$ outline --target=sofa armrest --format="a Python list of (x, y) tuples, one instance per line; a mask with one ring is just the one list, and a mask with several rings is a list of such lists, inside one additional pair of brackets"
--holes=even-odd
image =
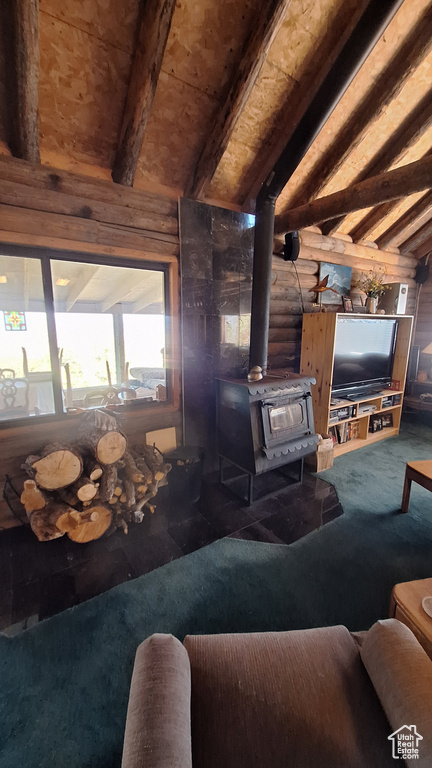
[[(420, 768), (429, 768), (432, 764), (432, 661), (420, 645), (410, 629), (396, 619), (387, 619), (375, 623), (367, 633), (360, 651), (361, 658), (393, 730), (396, 734), (405, 727), (417, 736), (418, 758), (410, 761)], [(389, 739), (394, 738), (392, 734)]]
[(122, 762), (122, 768), (192, 768), (191, 741), (190, 702), (191, 691), (190, 666), (188, 655), (182, 644), (171, 635), (155, 634), (142, 643), (137, 650), (131, 685), (127, 715)]

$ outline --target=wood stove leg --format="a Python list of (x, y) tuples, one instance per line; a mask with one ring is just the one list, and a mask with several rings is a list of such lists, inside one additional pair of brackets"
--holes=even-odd
[(248, 506), (251, 506), (253, 501), (253, 475), (249, 473), (248, 478), (248, 487), (247, 500)]
[(304, 463), (304, 457), (302, 457), (300, 461), (299, 478), (299, 483), (302, 483), (303, 479)]

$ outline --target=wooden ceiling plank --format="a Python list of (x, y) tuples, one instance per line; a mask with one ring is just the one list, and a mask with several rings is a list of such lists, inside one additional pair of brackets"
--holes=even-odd
[(238, 67), (218, 107), (210, 128), (210, 132), (196, 166), (193, 177), (188, 189), (188, 196), (203, 200), (207, 188), (214, 175), (231, 137), (238, 120), (247, 102), (267, 56), (270, 47), (278, 31), (286, 13), (290, 0), (272, 0), (260, 4), (260, 8), (254, 20), (254, 25), (243, 46)]
[(177, 0), (146, 0), (142, 10), (132, 68), (119, 142), (112, 173), (113, 181), (131, 187), (133, 184), (145, 132), (152, 107), (164, 53), (175, 7)]
[(432, 1), (426, 13), (422, 15), (408, 37), (404, 39), (397, 53), (356, 108), (342, 129), (335, 137), (328, 150), (318, 161), (311, 170), (306, 179), (290, 201), (289, 208), (294, 209), (316, 197), (320, 192), (338, 172), (354, 148), (358, 146), (366, 135), (370, 124), (380, 117), (401, 90), (411, 75), (432, 48)]
[(15, 129), (11, 147), (14, 155), (36, 163), (40, 162), (38, 117), (39, 119), (39, 63), (38, 0), (15, 0), (12, 4), (13, 10), (15, 74), (16, 79)]
[(296, 230), (365, 208), (378, 205), (385, 202), (406, 197), (417, 192), (432, 188), (432, 156), (429, 155), (417, 161), (368, 179), (343, 190), (313, 201), (276, 217), (275, 222), (275, 234)]
[(432, 219), (424, 224), (421, 228), (405, 241), (401, 244), (400, 248), (402, 252), (415, 251), (432, 237)]
[[(388, 228), (377, 240), (379, 248), (384, 249), (398, 239), (399, 243), (406, 239), (417, 230), (416, 223), (423, 216), (432, 215), (432, 190), (407, 210), (404, 215)], [(403, 240), (401, 236), (406, 234), (406, 236)], [(425, 222), (421, 221), (419, 227)]]
[[(432, 88), (415, 107), (395, 132), (388, 139), (351, 183), (357, 183), (389, 169), (393, 165), (401, 160), (408, 149), (416, 144), (432, 124)], [(345, 217), (340, 218), (326, 222), (322, 228), (323, 234), (330, 235), (337, 231)]]

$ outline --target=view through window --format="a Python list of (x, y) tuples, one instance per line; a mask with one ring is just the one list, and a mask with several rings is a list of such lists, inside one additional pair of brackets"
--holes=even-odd
[[(50, 265), (54, 298), (54, 317), (57, 342), (58, 365), (60, 369), (62, 410), (126, 404), (131, 401), (149, 402), (167, 400), (165, 308), (165, 274), (162, 270), (94, 264), (50, 259)], [(53, 380), (47, 320), (50, 302), (45, 303), (40, 260), (13, 256), (0, 256), (0, 309), (3, 315), (0, 332), (0, 420), (54, 413)]]

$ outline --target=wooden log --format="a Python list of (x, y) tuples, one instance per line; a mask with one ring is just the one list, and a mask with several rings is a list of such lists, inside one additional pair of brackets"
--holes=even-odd
[(14, 15), (14, 49), (16, 84), (16, 111), (14, 136), (12, 144), (13, 153), (19, 157), (36, 163), (40, 163), (38, 118), (39, 112), (39, 45), (38, 22), (38, 0), (15, 0), (12, 4)]
[(79, 439), (86, 449), (91, 451), (97, 462), (103, 465), (107, 465), (114, 464), (122, 458), (126, 449), (126, 439), (123, 434), (119, 431), (117, 419), (109, 412), (97, 409), (86, 412), (81, 418), (81, 422), (79, 432)]
[(149, 233), (139, 229), (93, 221), (89, 219), (74, 217), (53, 213), (48, 213), (0, 204), (0, 222), (2, 230), (34, 236), (37, 235), (83, 243), (99, 244), (104, 246), (136, 249), (150, 254), (177, 255), (179, 249), (177, 239), (174, 243), (169, 239), (160, 240), (153, 232)]
[(427, 156), (419, 160), (396, 169), (368, 179), (345, 189), (286, 212), (276, 217), (275, 222), (275, 233), (282, 233), (300, 229), (313, 224), (317, 224), (330, 219), (392, 200), (399, 199), (432, 187), (432, 156)]
[(36, 482), (38, 486), (46, 490), (55, 490), (65, 488), (73, 483), (80, 477), (83, 467), (82, 459), (79, 453), (68, 444), (60, 444), (54, 443), (46, 446), (40, 455), (33, 455), (28, 457), (23, 467)]
[(302, 324), (302, 315), (297, 313), (298, 314), (286, 314), (276, 315), (271, 312), (271, 306), (270, 309), (270, 328), (301, 328)]
[[(403, 38), (401, 45), (384, 70), (368, 90), (342, 128), (335, 136), (329, 148), (313, 167), (301, 187), (291, 199), (289, 207), (295, 208), (316, 197), (339, 171), (349, 155), (359, 145), (366, 135), (370, 125), (384, 114), (388, 106), (400, 92), (414, 71), (432, 48), (432, 7), (430, 3), (425, 13), (421, 13), (417, 22), (407, 36)], [(332, 215), (337, 216), (341, 215), (342, 211), (337, 211)]]
[(212, 178), (227, 147), (239, 118), (243, 111), (265, 61), (270, 47), (279, 29), (290, 0), (268, 0), (268, 2), (259, 4), (257, 8), (252, 29), (243, 46), (233, 79), (228, 85), (218, 106), (211, 122), (211, 129), (197, 164), (187, 195), (200, 199), (204, 197), (208, 185)]
[[(315, 254), (315, 261), (319, 262), (323, 260), (332, 260), (334, 254), (344, 254), (346, 258), (345, 263), (350, 266), (349, 257), (368, 261), (381, 262), (398, 267), (405, 267), (409, 269), (415, 269), (418, 260), (411, 255), (399, 255), (377, 250), (339, 237), (339, 232), (337, 237), (328, 237), (305, 230), (301, 230), (300, 235), (300, 258), (303, 260), (314, 260), (313, 254)], [(331, 259), (329, 254), (319, 254), (319, 251), (331, 251)], [(312, 253), (309, 249), (310, 247), (315, 249)]]
[(299, 341), (301, 337), (301, 328), (286, 328), (270, 327), (269, 332), (269, 342), (286, 342)]
[(82, 196), (62, 193), (57, 190), (35, 189), (27, 185), (2, 180), (2, 184), (0, 188), (0, 203), (26, 209), (59, 214), (127, 227), (131, 227), (142, 230), (150, 237), (152, 232), (158, 233), (158, 239), (163, 239), (163, 234), (167, 242), (178, 242), (178, 220), (176, 216), (170, 216), (150, 211), (140, 211), (136, 209), (105, 202), (91, 201)]
[[(426, 132), (432, 124), (432, 96), (429, 90), (402, 123), (366, 165), (362, 169), (360, 173), (353, 179), (352, 183), (356, 183), (389, 169), (403, 158), (409, 148), (413, 146)], [(322, 227), (323, 234), (328, 235), (336, 231), (341, 225), (345, 217), (342, 217), (325, 222)]]
[(39, 488), (34, 480), (30, 479), (24, 481), (23, 487), (23, 491), (21, 495), (20, 500), (28, 514), (44, 508), (47, 504), (47, 500), (45, 496)]
[(94, 482), (99, 479), (103, 475), (103, 468), (92, 459), (90, 458), (85, 461), (85, 469), (86, 473), (90, 480)]
[(134, 179), (145, 131), (152, 107), (163, 57), (175, 6), (175, 0), (146, 0), (142, 10), (127, 96), (120, 137), (112, 174), (114, 182), (132, 187)]
[(118, 498), (122, 492), (122, 488), (117, 486), (117, 479), (118, 473), (116, 464), (111, 464), (108, 466), (104, 467), (103, 473), (101, 477), (99, 496), (102, 503), (108, 501), (113, 497)]
[(58, 517), (56, 524), (61, 536), (66, 532), (70, 539), (78, 543), (85, 543), (100, 538), (108, 530), (111, 525), (112, 519), (112, 512), (106, 505), (98, 504), (86, 508), (82, 513), (75, 510), (68, 510)]
[(29, 520), (32, 531), (40, 541), (47, 541), (56, 539), (62, 537), (66, 533), (57, 527), (58, 519), (72, 511), (67, 505), (57, 501), (50, 501), (44, 508), (35, 511), (29, 515)]
[(411, 207), (393, 224), (381, 235), (377, 239), (377, 243), (380, 249), (385, 249), (391, 244), (395, 243), (399, 245), (406, 237), (410, 236), (416, 229), (417, 221), (421, 226), (424, 222), (422, 217), (424, 216), (426, 220), (432, 215), (432, 191), (430, 191)]
[(96, 495), (98, 490), (98, 486), (91, 480), (88, 477), (82, 476), (72, 485), (70, 490), (75, 494), (79, 501), (83, 502), (87, 502), (92, 500)]
[(137, 484), (141, 483), (144, 479), (144, 475), (137, 466), (134, 459), (132, 455), (129, 451), (126, 451), (122, 459), (124, 466), (124, 473), (132, 482)]
[(110, 181), (96, 179), (70, 172), (44, 166), (0, 155), (0, 176), (1, 180), (29, 186), (33, 189), (50, 190), (67, 195), (76, 195), (88, 201), (96, 201), (148, 213), (152, 212), (159, 215), (177, 216), (178, 210), (177, 200), (173, 200), (155, 193), (145, 192), (136, 188), (132, 188), (115, 185)]

